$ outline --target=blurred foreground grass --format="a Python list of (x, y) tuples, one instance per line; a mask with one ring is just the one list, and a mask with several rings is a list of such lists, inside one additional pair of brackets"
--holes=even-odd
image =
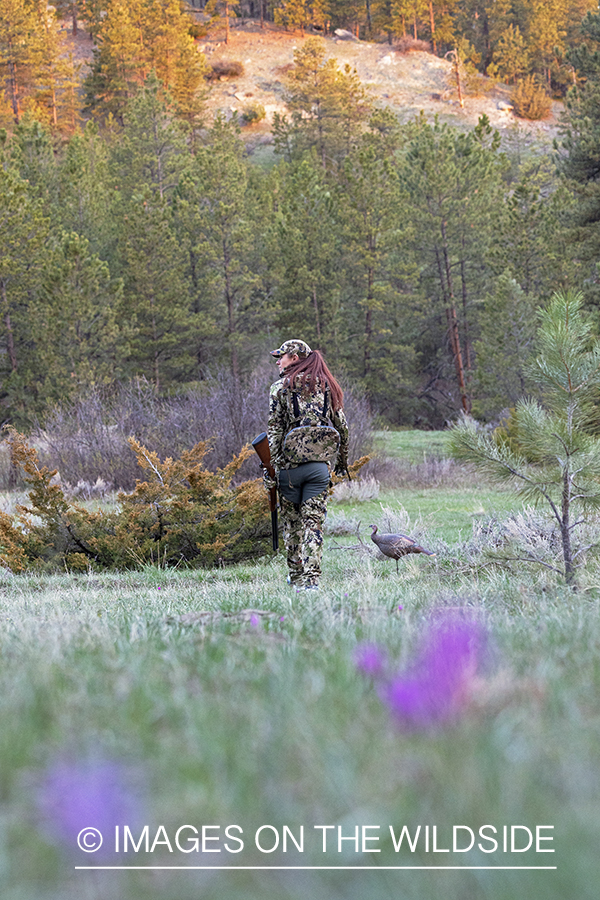
[[(461, 545), (441, 546), (437, 558), (405, 557), (398, 578), (394, 562), (377, 560), (365, 550), (339, 550), (337, 537), (326, 541), (324, 586), (319, 594), (295, 595), (286, 585), (283, 557), (225, 570), (193, 572), (153, 569), (124, 573), (0, 578), (0, 896), (6, 900), (196, 900), (267, 900), (415, 898), (581, 900), (597, 897), (600, 826), (600, 568), (591, 560), (577, 593), (566, 590), (551, 572), (520, 569), (510, 575), (494, 567), (470, 568)], [(460, 718), (443, 728), (407, 731), (394, 722), (371, 680), (356, 670), (352, 656), (361, 641), (383, 648), (398, 668), (405, 666), (432, 614), (440, 608), (464, 610), (490, 632), (490, 652)], [(115, 863), (115, 858), (80, 852), (70, 831), (69, 784), (60, 814), (48, 810), (48, 773), (61, 765), (92, 780), (93, 767), (107, 762), (120, 771), (119, 795), (111, 800), (109, 783), (97, 805), (128, 801), (135, 836), (148, 823), (151, 843), (160, 825), (172, 843), (180, 825), (239, 825), (243, 830), (244, 852), (227, 853), (222, 842), (206, 846), (221, 853), (171, 852), (166, 844), (116, 859), (117, 864), (178, 866), (375, 865), (381, 871), (78, 871), (74, 866)], [(451, 847), (452, 825), (483, 827), (554, 825), (554, 853), (457, 852), (393, 849), (388, 826), (438, 827), (438, 849)], [(341, 854), (333, 831), (325, 854), (315, 825), (342, 825), (344, 836), (352, 836), (356, 825), (380, 826), (380, 853), (356, 853), (352, 841), (343, 842)], [(305, 853), (261, 853), (254, 844), (255, 829), (266, 824), (306, 835)], [(557, 866), (556, 870), (385, 870), (391, 866)], [(379, 502), (393, 509), (396, 495), (383, 492)], [(362, 518), (361, 504), (349, 505), (346, 514)]]

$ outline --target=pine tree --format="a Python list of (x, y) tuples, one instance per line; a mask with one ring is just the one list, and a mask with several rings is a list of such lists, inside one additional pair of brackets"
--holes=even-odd
[(518, 27), (510, 24), (508, 28), (500, 37), (493, 52), (492, 61), (486, 70), (489, 76), (498, 78), (502, 81), (513, 84), (529, 70), (530, 62), (524, 38)]
[(144, 38), (141, 21), (143, 0), (108, 0), (105, 18), (101, 18), (95, 32), (96, 45), (91, 70), (85, 81), (87, 109), (105, 115), (111, 115), (121, 122), (125, 107), (132, 98), (148, 73), (145, 65), (144, 50)]
[(57, 179), (57, 169), (52, 137), (48, 127), (38, 121), (27, 112), (15, 128), (9, 146), (11, 165), (28, 184), (30, 195), (43, 200), (45, 213), (49, 213), (56, 201)]
[(48, 232), (48, 222), (43, 216), (41, 202), (31, 196), (28, 185), (12, 170), (0, 168), (0, 345), (4, 351), (0, 355), (0, 401), (5, 411), (5, 417), (12, 421), (24, 421), (34, 410), (39, 398), (39, 368), (35, 353), (35, 341), (34, 337), (35, 317), (32, 312), (32, 300), (39, 291), (42, 266)]
[(143, 88), (123, 111), (124, 129), (114, 142), (111, 157), (112, 168), (116, 175), (121, 196), (126, 200), (145, 186), (163, 200), (172, 194), (187, 163), (189, 155), (183, 130), (168, 112), (168, 97), (164, 96), (161, 84), (153, 71), (148, 77)]
[(340, 161), (347, 153), (360, 134), (362, 125), (369, 113), (369, 104), (367, 94), (356, 73), (348, 67), (340, 71), (335, 59), (326, 59), (326, 44), (322, 38), (308, 38), (299, 49), (294, 52), (294, 64), (286, 80), (286, 102), (292, 113), (290, 122), (286, 117), (275, 116), (274, 130), (276, 147), (288, 160), (300, 158), (305, 151), (314, 147), (322, 164), (325, 168)]
[(213, 29), (222, 23), (225, 29), (224, 36), (224, 41), (227, 45), (230, 35), (230, 20), (231, 16), (236, 14), (239, 8), (239, 4), (238, 0), (207, 0), (204, 7), (204, 14), (210, 17), (210, 27)]
[(90, 251), (107, 260), (111, 253), (114, 225), (111, 208), (111, 196), (115, 185), (114, 176), (111, 183), (109, 167), (109, 149), (105, 140), (100, 136), (97, 124), (88, 121), (83, 131), (75, 134), (69, 141), (59, 161), (59, 199), (54, 213), (56, 222), (67, 232), (74, 231), (90, 242)]
[(43, 284), (36, 327), (43, 337), (38, 344), (38, 359), (48, 374), (44, 392), (46, 401), (64, 401), (69, 395), (85, 386), (111, 384), (122, 374), (122, 365), (126, 352), (125, 340), (128, 336), (127, 322), (118, 325), (117, 316), (121, 301), (122, 284), (111, 280), (108, 265), (90, 252), (89, 241), (74, 233), (63, 233), (52, 254), (47, 257), (44, 267)]
[[(456, 458), (474, 465), (498, 481), (512, 485), (524, 500), (538, 504), (546, 504), (558, 528), (562, 553), (562, 572), (568, 585), (575, 587), (577, 559), (587, 548), (573, 549), (573, 531), (585, 521), (578, 514), (600, 507), (600, 439), (591, 433), (590, 426), (600, 385), (600, 341), (591, 339), (590, 326), (582, 316), (583, 297), (573, 293), (556, 293), (546, 310), (541, 313), (538, 334), (540, 352), (531, 368), (531, 377), (542, 393), (542, 401), (524, 399), (519, 401), (512, 417), (509, 442), (502, 434), (489, 436), (478, 430), (473, 422), (466, 421), (455, 429), (452, 436), (452, 447)], [(529, 554), (532, 561), (541, 561), (533, 554)]]
[(564, 251), (564, 219), (573, 205), (572, 198), (564, 186), (559, 183), (550, 159), (544, 164), (536, 160), (523, 164), (520, 169), (518, 180), (512, 184), (504, 206), (503, 213), (497, 221), (497, 227), (490, 255), (491, 262), (496, 272), (509, 271), (526, 295), (536, 296), (539, 302), (547, 302), (557, 283), (566, 283), (575, 276), (569, 254)]
[(597, 264), (600, 259), (600, 232), (598, 225), (600, 218), (600, 14), (589, 14), (582, 24), (582, 31), (587, 43), (570, 52), (569, 59), (578, 71), (582, 80), (570, 93), (567, 99), (567, 120), (564, 135), (563, 150), (558, 159), (559, 166), (578, 202), (569, 211), (570, 237), (585, 268), (583, 275), (586, 294), (598, 305), (600, 301)]
[(189, 298), (183, 275), (184, 257), (175, 235), (169, 203), (189, 156), (181, 129), (168, 115), (158, 79), (152, 72), (142, 91), (128, 104), (123, 113), (125, 127), (113, 145), (109, 165), (118, 189), (113, 193), (111, 214), (122, 226), (115, 238), (110, 271), (124, 281), (123, 310), (124, 320), (135, 326), (135, 333), (130, 340), (129, 374), (142, 374), (154, 383), (158, 390), (186, 377), (190, 373)]
[(176, 0), (146, 0), (144, 19), (145, 62), (147, 71), (153, 70), (167, 92), (174, 100), (176, 113), (183, 115), (191, 125), (197, 124), (202, 114), (205, 95), (205, 78), (208, 68), (204, 54), (198, 51), (189, 32), (191, 21), (182, 11), (181, 4)]
[(191, 125), (196, 125), (203, 110), (205, 76), (207, 69), (206, 58), (197, 49), (189, 32), (192, 21), (176, 0), (107, 0), (105, 17), (99, 17), (94, 33), (97, 44), (91, 73), (85, 81), (88, 108), (103, 115), (111, 114), (121, 121), (125, 107), (153, 71), (175, 103), (175, 110)]
[(534, 0), (528, 3), (527, 42), (528, 51), (535, 68), (542, 76), (551, 91), (553, 70), (558, 70), (566, 48), (564, 42), (566, 36), (567, 14), (567, 0)]
[(323, 4), (312, 0), (281, 0), (274, 12), (274, 20), (276, 24), (284, 26), (287, 29), (299, 29), (303, 35), (305, 29), (314, 24), (323, 25)]
[(76, 36), (78, 32), (78, 19), (82, 12), (87, 14), (88, 10), (88, 6), (92, 6), (94, 1), (86, 0), (54, 0), (53, 4), (58, 14), (62, 18), (70, 18), (73, 36)]
[(484, 116), (476, 128), (464, 135), (436, 122), (432, 127), (421, 117), (415, 124), (412, 138), (407, 146), (401, 179), (408, 193), (417, 251), (422, 261), (421, 280), (425, 289), (434, 292), (442, 309), (462, 407), (468, 413), (471, 402), (469, 375), (473, 365), (471, 346), (473, 305), (480, 292), (498, 214), (502, 207), (502, 172), (506, 162), (498, 153), (499, 135), (493, 132)]
[(173, 229), (171, 212), (165, 202), (142, 186), (139, 192), (132, 197), (124, 217), (122, 234), (118, 250), (123, 271), (124, 289), (120, 320), (132, 327), (127, 361), (128, 375), (144, 375), (160, 391), (175, 383), (189, 379), (193, 364), (190, 354), (190, 329), (189, 298), (183, 276), (185, 259)]
[(14, 122), (19, 124), (29, 95), (35, 87), (38, 74), (43, 61), (44, 45), (44, 37), (36, 11), (36, 5), (26, 0), (4, 0), (0, 6), (0, 80), (4, 81), (11, 106)]
[(342, 295), (345, 299), (343, 314), (347, 320), (346, 331), (357, 336), (340, 348), (347, 370), (364, 385), (370, 398), (384, 398), (393, 382), (397, 395), (388, 401), (388, 409), (394, 409), (400, 399), (413, 356), (406, 346), (400, 323), (402, 301), (397, 287), (408, 273), (411, 251), (405, 242), (407, 217), (406, 200), (394, 161), (382, 152), (382, 141), (369, 135), (345, 160), (338, 199), (344, 255), (342, 259)]
[(339, 304), (336, 300), (336, 288), (339, 282), (339, 269), (341, 264), (339, 223), (337, 219), (335, 193), (314, 153), (304, 158), (300, 163), (291, 166), (281, 165), (279, 172), (277, 212), (270, 235), (273, 251), (273, 267), (277, 273), (277, 324), (282, 333), (303, 333), (311, 346), (328, 349), (328, 358), (339, 357), (339, 342), (336, 338), (338, 309)]
[(424, 23), (426, 22), (429, 14), (429, 0), (392, 0), (391, 9), (391, 23), (392, 33), (397, 37), (411, 36), (416, 40), (423, 36)]
[(82, 123), (82, 101), (80, 97), (82, 63), (75, 61), (73, 54), (69, 52), (61, 61), (59, 73), (60, 78), (57, 91), (58, 121), (61, 132), (66, 135), (73, 135)]
[(488, 420), (497, 416), (505, 407), (514, 407), (525, 394), (527, 386), (526, 368), (532, 353), (536, 330), (536, 312), (540, 304), (534, 295), (526, 293), (508, 270), (501, 274), (485, 297), (478, 319), (478, 337), (474, 344), (476, 359), (474, 378), (475, 399), (473, 405), (474, 412), (478, 417)]
[[(37, 26), (41, 44), (39, 65), (36, 74), (36, 85), (30, 106), (35, 112), (36, 117), (50, 124), (53, 130), (74, 130), (78, 119), (78, 103), (74, 95), (76, 89), (73, 83), (76, 71), (71, 54), (70, 61), (66, 54), (65, 41), (60, 31), (55, 9), (42, 0), (30, 0), (37, 22)], [(66, 111), (70, 122), (63, 122), (63, 111)]]
[(454, 45), (462, 37), (471, 40), (471, 35), (462, 35), (457, 31), (456, 22), (460, 0), (428, 0), (429, 14), (429, 24), (430, 38), (434, 52), (440, 52), (446, 47)]
[(192, 167), (183, 179), (177, 193), (177, 215), (180, 240), (189, 252), (189, 270), (192, 280), (192, 307), (198, 316), (202, 334), (205, 327), (205, 312), (221, 336), (221, 353), (225, 350), (230, 362), (232, 374), (237, 379), (242, 371), (242, 359), (248, 339), (254, 329), (256, 316), (252, 303), (252, 292), (258, 287), (259, 279), (251, 270), (249, 265), (258, 231), (248, 192), (249, 169), (243, 144), (237, 132), (235, 123), (228, 124), (218, 118), (208, 136), (207, 144), (196, 152)]

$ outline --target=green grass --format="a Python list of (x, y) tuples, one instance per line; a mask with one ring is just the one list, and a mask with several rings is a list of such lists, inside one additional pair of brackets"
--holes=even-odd
[(397, 510), (404, 509), (413, 523), (433, 539), (452, 543), (469, 538), (475, 521), (494, 515), (504, 515), (521, 507), (510, 493), (485, 486), (479, 489), (462, 487), (446, 488), (383, 490), (378, 499), (358, 504), (333, 502), (330, 507), (331, 515), (341, 512), (360, 521), (362, 530), (369, 536), (368, 524), (380, 524), (385, 517), (387, 509)]
[[(386, 509), (404, 509), (414, 524), (434, 542), (440, 540), (449, 544), (468, 539), (476, 522), (494, 516), (504, 517), (513, 511), (522, 509), (522, 504), (511, 491), (481, 481), (470, 474), (456, 473), (442, 484), (437, 483), (427, 484), (427, 474), (418, 468), (429, 461), (448, 458), (449, 431), (432, 432), (406, 430), (404, 431), (375, 431), (375, 446), (377, 454), (399, 460), (406, 467), (403, 487), (395, 488), (387, 483), (376, 500), (355, 504), (348, 502), (331, 504), (332, 515), (340, 512), (361, 522), (362, 526), (380, 523)], [(412, 477), (410, 466), (416, 467)]]
[(374, 441), (377, 451), (382, 454), (391, 456), (414, 463), (419, 463), (428, 458), (436, 458), (448, 456), (449, 431), (430, 431), (404, 430), (402, 431), (374, 431)]
[[(339, 538), (326, 538), (322, 592), (297, 596), (286, 586), (283, 556), (225, 570), (112, 572), (108, 574), (0, 577), (0, 885), (2, 900), (322, 900), (386, 900), (390, 898), (470, 900), (591, 900), (596, 897), (600, 822), (600, 567), (591, 559), (575, 594), (552, 573), (518, 564), (510, 573), (486, 562), (467, 534), (447, 547), (450, 519), (436, 533), (441, 549), (436, 558), (405, 557), (398, 577), (392, 560), (381, 562), (364, 550), (339, 550)], [(472, 865), (557, 865), (557, 871), (208, 871), (75, 871), (75, 866), (93, 864), (95, 857), (76, 850), (73, 839), (60, 838), (58, 820), (40, 812), (40, 793), (49, 769), (65, 759), (74, 771), (86, 761), (110, 760), (120, 767), (137, 813), (131, 830), (148, 823), (152, 838), (161, 824), (171, 841), (181, 825), (241, 825), (246, 843), (243, 853), (171, 853), (160, 844), (153, 854), (129, 854), (129, 865)], [(407, 663), (432, 615), (439, 607), (465, 607), (490, 633), (489, 653), (460, 716), (445, 728), (408, 732), (392, 720), (372, 681), (355, 670), (353, 653), (358, 641), (374, 642), (384, 648), (397, 669)], [(438, 826), (438, 846), (448, 847), (452, 826), (554, 825), (554, 853), (460, 853), (394, 852), (387, 827)], [(348, 842), (323, 854), (314, 825), (341, 825), (348, 836), (356, 825), (381, 825), (381, 853), (356, 854)], [(474, 511), (476, 488), (459, 509), (460, 487), (440, 488), (437, 508), (426, 506), (422, 491), (404, 500), (432, 516), (431, 529), (446, 515), (464, 516), (465, 530)], [(305, 853), (262, 853), (254, 846), (253, 833), (265, 824), (305, 832)], [(344, 505), (345, 512), (366, 522), (377, 504)], [(187, 623), (179, 617), (203, 612), (214, 615)], [(384, 494), (381, 503), (393, 507), (397, 494)], [(265, 613), (251, 621), (249, 609)]]

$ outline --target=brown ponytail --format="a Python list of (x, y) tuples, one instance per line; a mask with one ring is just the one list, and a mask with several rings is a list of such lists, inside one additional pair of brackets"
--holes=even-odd
[(315, 393), (319, 386), (323, 391), (328, 386), (332, 410), (336, 412), (343, 407), (343, 392), (341, 387), (330, 371), (320, 351), (314, 350), (305, 358), (293, 363), (286, 368), (284, 376), (284, 387), (299, 388), (302, 394), (306, 396)]

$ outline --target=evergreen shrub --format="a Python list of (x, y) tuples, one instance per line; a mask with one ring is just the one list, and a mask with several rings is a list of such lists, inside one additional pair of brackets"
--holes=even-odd
[(208, 33), (206, 25), (197, 21), (195, 21), (190, 23), (188, 30), (188, 34), (195, 40), (206, 37)]
[(29, 488), (29, 504), (18, 504), (14, 517), (0, 511), (0, 565), (15, 573), (29, 570), (62, 569), (81, 571), (111, 568), (125, 569), (145, 564), (178, 565), (197, 567), (231, 564), (263, 555), (269, 548), (270, 521), (261, 479), (234, 484), (234, 477), (253, 450), (248, 445), (223, 468), (211, 473), (203, 463), (208, 446), (202, 441), (176, 459), (161, 459), (133, 438), (128, 442), (145, 480), (138, 480), (133, 491), (119, 493), (119, 509), (91, 511), (68, 501), (55, 471), (40, 464), (37, 453), (18, 432), (10, 431), (8, 441), (14, 464), (22, 469)]
[(531, 120), (539, 120), (547, 117), (551, 112), (552, 101), (543, 87), (538, 84), (534, 76), (529, 76), (519, 82), (516, 88), (511, 95), (511, 102), (517, 116)]
[(254, 102), (245, 105), (242, 109), (241, 114), (241, 118), (244, 124), (251, 125), (264, 120), (266, 116), (266, 111), (264, 106), (258, 102)]
[(427, 40), (417, 39), (408, 35), (403, 35), (396, 43), (396, 47), (400, 53), (421, 52), (431, 52), (431, 45)]
[[(91, 511), (68, 500), (54, 470), (40, 464), (36, 450), (28, 445), (23, 435), (11, 429), (7, 441), (14, 465), (22, 469), (29, 489), (29, 504), (17, 504), (14, 517), (0, 510), (0, 567), (13, 572), (56, 570), (83, 571), (109, 569), (126, 569), (146, 565), (204, 567), (229, 565), (265, 555), (270, 549), (271, 525), (262, 479), (233, 483), (244, 461), (255, 454), (248, 444), (224, 467), (212, 472), (204, 466), (207, 444), (200, 442), (177, 458), (162, 459), (133, 438), (129, 438), (129, 445), (144, 476), (131, 492), (120, 492), (118, 509)], [(349, 468), (353, 478), (369, 458), (363, 456)]]
[(216, 80), (220, 78), (239, 77), (244, 74), (244, 67), (242, 61), (232, 60), (219, 60), (213, 62), (211, 65), (208, 76), (209, 80)]

